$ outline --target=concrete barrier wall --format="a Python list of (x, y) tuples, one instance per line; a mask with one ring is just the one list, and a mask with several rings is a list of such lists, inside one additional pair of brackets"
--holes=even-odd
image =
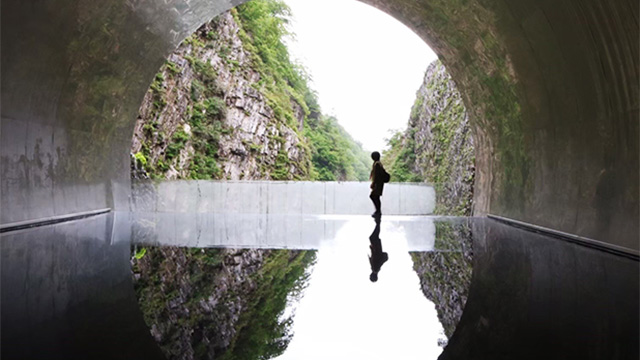
[[(290, 182), (268, 181), (176, 181), (156, 182), (144, 181), (134, 183), (130, 211), (135, 212), (173, 212), (247, 214), (285, 214), (289, 215), (302, 214), (340, 214), (359, 215), (370, 214), (375, 210), (369, 196), (369, 182)], [(385, 186), (382, 201), (382, 212), (386, 215), (427, 215), (433, 213), (435, 205), (435, 189), (425, 184), (408, 184), (390, 183)]]

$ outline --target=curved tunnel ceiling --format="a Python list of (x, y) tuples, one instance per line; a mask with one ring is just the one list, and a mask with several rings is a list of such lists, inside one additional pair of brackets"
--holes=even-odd
[[(458, 85), (475, 126), (476, 164), (475, 213), (490, 213), (605, 242), (638, 251), (639, 185), (638, 1), (625, 0), (521, 1), (487, 0), (365, 0), (406, 24), (424, 39), (440, 57)], [(2, 143), (1, 224), (5, 226), (22, 222), (101, 209), (127, 207), (130, 142), (138, 107), (157, 69), (172, 50), (202, 23), (244, 1), (222, 1), (218, 0), (147, 2), (77, 0), (62, 4), (31, 1), (13, 1), (2, 3)]]

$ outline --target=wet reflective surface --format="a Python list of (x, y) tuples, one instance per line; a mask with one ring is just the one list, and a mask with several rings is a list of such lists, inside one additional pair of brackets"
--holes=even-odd
[(287, 349), (278, 359), (392, 359), (435, 359), (443, 349), (438, 345), (446, 340), (433, 303), (422, 294), (419, 277), (413, 269), (416, 264), (409, 251), (406, 239), (409, 232), (402, 226), (407, 223), (389, 221), (375, 222), (370, 218), (360, 217), (348, 221), (337, 233), (334, 239), (323, 244), (317, 252), (317, 260), (303, 296), (295, 306), (295, 316), (292, 328), (294, 335)]
[(638, 259), (611, 254), (490, 221), (474, 221), (471, 228), (473, 235), (474, 266), (469, 296), (462, 318), (440, 359), (465, 359), (508, 358), (531, 359), (634, 359), (638, 358), (638, 314), (639, 274)]
[(82, 358), (103, 359), (126, 358), (163, 358), (148, 332), (141, 315), (133, 291), (129, 261), (130, 253), (130, 230), (119, 223), (115, 214), (105, 214), (82, 220), (2, 234), (0, 246), (1, 256), (1, 307), (2, 359)]
[[(221, 234), (228, 237), (224, 245), (232, 246), (234, 232), (214, 233), (196, 249), (174, 246), (150, 248), (144, 244), (173, 245), (157, 241), (159, 232), (140, 232), (135, 215), (124, 213), (112, 213), (70, 222), (2, 234), (2, 359), (42, 358), (51, 355), (68, 358), (163, 358), (151, 334), (159, 330), (149, 329), (143, 320), (144, 300), (133, 289), (139, 290), (137, 261), (152, 261), (154, 252), (179, 250), (199, 256), (206, 251), (226, 252), (221, 261), (202, 263), (226, 269), (242, 268), (244, 255), (250, 267), (252, 256), (267, 259), (287, 258), (287, 265), (310, 249), (313, 254), (295, 272), (304, 290), (296, 290), (296, 301), (279, 302), (294, 322), (287, 325), (290, 349), (296, 356), (322, 354), (326, 356), (352, 358), (365, 353), (366, 339), (376, 339), (377, 354), (405, 354), (406, 358), (436, 358), (447, 341), (440, 359), (530, 358), (634, 359), (638, 357), (638, 259), (608, 253), (515, 228), (489, 219), (414, 217), (383, 217), (379, 230), (371, 216), (316, 217), (310, 224), (329, 231), (305, 234), (305, 219), (298, 218), (298, 243), (261, 242), (258, 246), (239, 237), (234, 250), (212, 241)], [(160, 298), (159, 308), (178, 308), (175, 295)], [(132, 247), (138, 252), (144, 245), (148, 253), (139, 260), (132, 256)], [(191, 327), (189, 314), (181, 315), (180, 326)], [(379, 274), (376, 283), (369, 280), (375, 267)], [(185, 294), (180, 301), (187, 303), (195, 299)], [(240, 228), (243, 221), (236, 219), (231, 228)], [(214, 294), (224, 283), (206, 290)], [(243, 327), (248, 335), (257, 325)], [(385, 252), (387, 261), (374, 260)], [(323, 328), (324, 338), (312, 332)], [(264, 252), (260, 256), (250, 252), (246, 248)], [(199, 293), (202, 299), (214, 298), (209, 294)], [(239, 318), (251, 306), (235, 313)], [(266, 233), (254, 232), (256, 240)], [(236, 284), (251, 284), (239, 278)], [(294, 223), (282, 220), (283, 227)], [(387, 353), (384, 345), (395, 351)], [(258, 266), (253, 271), (268, 269)]]
[[(130, 219), (133, 231), (132, 241), (134, 245), (147, 246), (212, 247), (274, 248), (301, 249), (319, 249), (327, 242), (334, 239), (337, 231), (348, 222), (368, 216), (331, 215), (278, 215), (183, 213), (136, 213), (134, 214), (122, 214)], [(385, 222), (400, 228), (407, 234), (406, 238), (410, 251), (432, 251), (436, 245), (434, 236), (435, 232), (434, 217), (385, 216)], [(442, 250), (449, 250), (457, 245), (448, 242)]]

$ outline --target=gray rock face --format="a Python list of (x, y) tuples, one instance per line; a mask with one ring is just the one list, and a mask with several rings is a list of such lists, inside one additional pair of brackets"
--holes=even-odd
[(417, 92), (415, 102), (412, 109), (407, 129), (404, 133), (396, 135), (391, 141), (392, 149), (385, 153), (385, 160), (389, 163), (392, 175), (399, 181), (425, 181), (434, 185), (437, 193), (436, 213), (451, 215), (470, 215), (472, 211), (473, 191), (475, 168), (474, 143), (468, 117), (460, 95), (453, 81), (442, 64), (437, 60), (427, 68), (423, 83)]
[[(217, 124), (215, 161), (221, 172), (208, 174), (213, 178), (236, 180), (243, 179), (272, 179), (272, 170), (278, 161), (286, 166), (287, 179), (302, 178), (308, 173), (309, 155), (298, 132), (302, 130), (305, 113), (301, 106), (292, 99), (291, 103), (295, 118), (295, 126), (277, 118), (266, 97), (260, 89), (261, 75), (252, 62), (252, 54), (246, 50), (239, 35), (240, 27), (230, 12), (226, 12), (202, 27), (184, 42), (169, 57), (144, 99), (135, 128), (131, 153), (142, 152), (146, 158), (148, 168), (168, 179), (189, 178), (194, 166), (193, 161), (196, 151), (194, 147), (194, 136), (191, 132), (190, 120), (198, 110), (198, 103), (208, 104), (208, 98), (217, 97), (224, 108), (224, 113), (216, 118)], [(188, 138), (182, 145), (177, 156), (166, 159), (171, 145), (179, 131), (185, 132)], [(212, 116), (208, 106), (202, 110), (204, 116)], [(284, 154), (286, 158), (277, 159), (279, 154)]]
[(413, 140), (415, 144), (416, 161), (415, 168), (428, 182), (433, 182), (438, 188), (438, 207), (436, 211), (440, 213), (451, 213), (461, 215), (470, 215), (471, 209), (475, 169), (474, 143), (467, 113), (460, 95), (452, 78), (440, 62), (436, 61), (427, 68), (423, 84), (417, 94), (418, 99), (412, 110), (412, 114), (410, 122), (410, 133), (413, 132)]

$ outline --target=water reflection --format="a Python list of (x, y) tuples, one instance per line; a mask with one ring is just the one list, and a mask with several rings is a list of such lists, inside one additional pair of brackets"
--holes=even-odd
[(466, 306), (458, 324), (439, 360), (460, 359), (639, 359), (639, 265), (637, 257), (609, 253), (546, 235), (523, 230), (493, 221), (487, 220), (470, 222), (473, 239), (473, 273)]
[[(310, 358), (355, 358), (374, 339), (385, 346), (372, 348), (368, 357), (372, 359), (383, 359), (398, 353), (397, 346), (402, 343), (404, 358), (424, 358), (425, 354), (435, 357), (441, 350), (437, 344), (445, 337), (434, 307), (421, 292), (409, 253), (410, 246), (416, 249), (434, 249), (433, 218), (385, 217), (384, 227), (379, 219), (360, 216), (346, 216), (317, 217), (242, 215), (223, 217), (197, 214), (211, 221), (201, 221), (191, 230), (201, 234), (196, 244), (202, 244), (206, 248), (191, 248), (171, 246), (149, 247), (149, 243), (185, 243), (188, 239), (180, 229), (185, 222), (166, 219), (185, 216), (180, 214), (162, 214), (161, 232), (150, 221), (141, 222), (139, 215), (134, 218), (134, 253), (141, 254), (141, 247), (146, 246), (144, 256), (132, 258), (136, 292), (143, 314), (152, 334), (168, 358), (245, 358), (249, 359), (268, 358), (281, 355), (283, 359)], [(252, 227), (248, 239), (225, 237), (228, 243), (241, 243), (252, 248), (210, 248), (219, 234), (236, 234), (241, 223), (239, 219), (248, 220), (245, 224), (260, 223), (264, 225)], [(272, 242), (270, 246), (313, 248), (318, 250), (266, 249), (274, 223), (289, 223), (288, 229), (279, 234), (290, 240)], [(331, 229), (310, 234), (309, 238), (300, 240), (305, 228), (297, 224), (308, 224), (319, 229)], [(392, 266), (387, 263), (389, 256), (382, 246), (381, 231), (389, 243), (388, 248), (395, 254)], [(369, 280), (376, 280), (384, 263), (386, 271), (382, 281), (374, 285), (364, 280), (365, 270)], [(367, 243), (362, 241), (362, 232), (370, 229), (372, 221), (374, 226)], [(356, 265), (369, 258), (368, 268)], [(167, 234), (182, 234), (172, 240)], [(145, 231), (140, 231), (139, 224), (145, 224)], [(259, 239), (258, 243), (251, 244), (250, 239)], [(407, 236), (415, 237), (410, 243)], [(203, 229), (216, 229), (208, 233)]]
[(421, 287), (426, 297), (434, 303), (438, 313), (438, 317), (443, 326), (447, 338), (451, 337), (462, 315), (467, 299), (471, 281), (473, 256), (472, 245), (472, 234), (468, 219), (457, 219), (446, 221), (439, 221), (435, 222), (436, 229), (435, 244), (436, 251), (426, 252), (411, 252), (415, 270), (420, 279)]
[[(326, 242), (335, 238), (337, 232), (349, 221), (363, 218), (362, 216), (346, 215), (317, 215), (247, 214), (141, 212), (127, 215), (133, 229), (132, 240), (133, 244), (144, 246), (211, 247), (257, 248), (318, 249)], [(411, 251), (433, 251), (436, 247), (434, 218), (417, 216), (385, 216), (384, 220), (402, 228)], [(370, 229), (370, 224), (362, 228)]]
[[(133, 239), (136, 248), (148, 247), (147, 255), (133, 261), (140, 304), (153, 335), (170, 359), (185, 353), (218, 357), (238, 356), (238, 351), (247, 351), (255, 358), (280, 354), (292, 340), (292, 348), (284, 352), (284, 358), (309, 357), (309, 348), (319, 341), (329, 344), (335, 342), (336, 324), (354, 334), (362, 334), (348, 346), (337, 344), (333, 351), (323, 355), (334, 358), (345, 352), (354, 351), (355, 357), (372, 337), (386, 338), (390, 357), (397, 344), (403, 344), (405, 358), (424, 358), (425, 351), (435, 357), (442, 350), (437, 346), (446, 338), (433, 304), (424, 297), (409, 251), (440, 251), (434, 247), (443, 246), (443, 252), (461, 247), (454, 245), (455, 240), (440, 241), (435, 238), (436, 226), (432, 217), (388, 216), (373, 219), (374, 230), (368, 234), (369, 242), (362, 242), (362, 231), (371, 231), (372, 218), (363, 216), (319, 215), (178, 213), (132, 213)], [(258, 302), (251, 302), (256, 283), (265, 276), (272, 281), (279, 276), (297, 280), (282, 288), (281, 294), (287, 294), (288, 306), (282, 301), (276, 302), (271, 295)], [(303, 269), (288, 269), (285, 263), (272, 264), (271, 258), (282, 259), (307, 251), (318, 257), (318, 264), (313, 267), (309, 261)], [(354, 263), (368, 258), (368, 279), (376, 283), (383, 265), (386, 270), (376, 290), (366, 288)], [(256, 338), (255, 334), (270, 334), (271, 338), (260, 339), (263, 348), (246, 344), (238, 345), (242, 338)], [(246, 319), (255, 319), (257, 313), (269, 316), (261, 320), (263, 331), (256, 325), (245, 325)], [(382, 248), (381, 231), (394, 255), (393, 265), (388, 265), (389, 253)], [(367, 314), (367, 321), (349, 321), (357, 308)], [(391, 299), (413, 299), (399, 310)], [(378, 348), (369, 355), (373, 360), (386, 352)], [(276, 275), (262, 274), (264, 269), (279, 270)], [(376, 334), (363, 335), (374, 328)], [(193, 317), (185, 323), (179, 319)], [(249, 335), (238, 334), (239, 329)], [(345, 302), (344, 295), (352, 301)], [(302, 291), (308, 285), (309, 291)]]
[(142, 312), (153, 336), (169, 359), (184, 358), (233, 358), (246, 359), (269, 358), (282, 353), (291, 339), (292, 315), (282, 317), (288, 299), (297, 298), (307, 283), (309, 267), (315, 262), (315, 252), (302, 250), (274, 250), (217, 248), (211, 249), (193, 248), (164, 247), (149, 249), (140, 259), (132, 258), (136, 292)]
[(376, 217), (374, 230), (369, 238), (370, 244), (371, 255), (369, 256), (369, 260), (371, 268), (370, 281), (375, 282), (378, 280), (378, 274), (381, 269), (382, 265), (389, 259), (388, 254), (382, 250), (382, 245), (381, 240), (379, 236), (380, 232), (380, 227), (381, 217)]
[[(216, 217), (202, 218), (219, 227), (196, 226), (196, 230), (216, 229), (216, 233), (198, 236), (200, 247), (152, 246), (174, 237), (179, 245), (193, 233), (183, 233), (182, 217), (174, 217), (170, 225), (147, 222), (143, 232), (137, 219), (129, 214), (112, 213), (60, 224), (1, 233), (2, 359), (79, 358), (103, 359), (126, 358), (207, 358), (350, 359), (361, 358), (444, 359), (552, 359), (557, 358), (606, 359), (638, 359), (639, 270), (637, 257), (608, 253), (485, 219), (448, 219), (386, 216), (371, 230), (371, 217), (293, 217), (284, 219), (260, 218), (270, 225), (253, 230), (250, 241), (233, 238), (242, 221)], [(375, 257), (387, 251), (389, 258), (378, 270), (378, 282), (369, 281)], [(303, 228), (306, 220), (317, 229), (326, 229), (305, 244)], [(297, 234), (279, 243), (271, 225), (278, 223), (284, 234)], [(247, 246), (216, 247), (217, 236), (225, 236), (224, 245), (239, 241)], [(266, 233), (274, 234), (267, 242), (261, 240)], [(270, 249), (270, 242), (286, 249)]]
[[(443, 351), (438, 345), (438, 339), (444, 338), (443, 329), (438, 320), (435, 306), (425, 297), (420, 289), (420, 280), (412, 268), (413, 264), (409, 252), (410, 245), (406, 230), (415, 228), (419, 219), (407, 220), (383, 215), (381, 223), (375, 223), (368, 215), (349, 219), (337, 232), (334, 238), (324, 242), (317, 252), (317, 260), (310, 277), (308, 286), (299, 302), (290, 304), (288, 310), (296, 312), (292, 329), (294, 335), (289, 346), (279, 360), (354, 359), (435, 359)], [(376, 283), (370, 282), (372, 249), (370, 238), (374, 243), (379, 241), (389, 258), (381, 268)], [(433, 245), (433, 233), (422, 234), (424, 242)], [(433, 222), (430, 218), (423, 221)]]

